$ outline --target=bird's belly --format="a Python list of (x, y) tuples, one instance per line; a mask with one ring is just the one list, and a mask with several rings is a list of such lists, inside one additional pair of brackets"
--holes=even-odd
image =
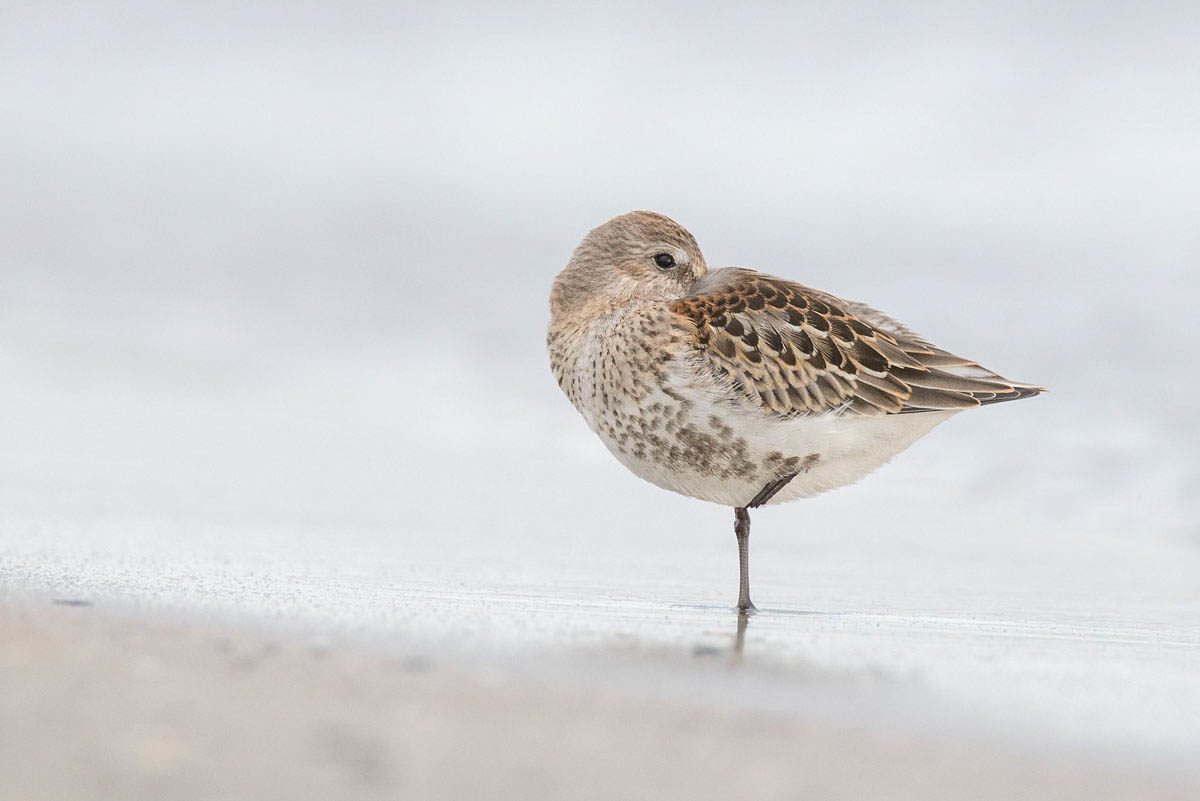
[(638, 476), (658, 486), (691, 497), (730, 506), (746, 506), (766, 484), (790, 472), (797, 475), (768, 502), (777, 503), (814, 496), (856, 481), (888, 461), (956, 411), (870, 417), (829, 414), (789, 418), (773, 417), (725, 403), (717, 407), (687, 403), (661, 414), (640, 415), (632, 409), (614, 425), (600, 426), (596, 432), (619, 461)]

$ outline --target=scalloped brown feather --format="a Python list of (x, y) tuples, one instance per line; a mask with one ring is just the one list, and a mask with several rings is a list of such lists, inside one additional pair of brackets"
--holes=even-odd
[(974, 362), (941, 350), (899, 323), (863, 304), (844, 300), (796, 283), (741, 268), (714, 270), (696, 283), (691, 294), (670, 304), (677, 326), (692, 334), (697, 355), (716, 372), (727, 376), (736, 392), (765, 411), (783, 416), (836, 411), (873, 415), (952, 410), (1029, 397), (1045, 391), (1040, 387), (1010, 381)]

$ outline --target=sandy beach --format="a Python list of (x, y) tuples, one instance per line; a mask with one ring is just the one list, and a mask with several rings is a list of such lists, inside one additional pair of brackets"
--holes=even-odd
[(473, 672), (441, 664), (435, 656), (384, 657), (367, 649), (318, 645), (299, 637), (246, 628), (168, 625), (110, 616), (94, 607), (9, 602), (0, 609), (0, 798), (16, 801), (88, 799), (332, 798), (684, 798), (963, 799), (1182, 799), (1195, 797), (1199, 784), (1125, 771), (1085, 759), (1012, 754), (890, 732), (875, 732), (806, 720), (803, 715), (720, 711), (696, 703), (641, 700), (621, 693), (504, 676), (503, 668)]

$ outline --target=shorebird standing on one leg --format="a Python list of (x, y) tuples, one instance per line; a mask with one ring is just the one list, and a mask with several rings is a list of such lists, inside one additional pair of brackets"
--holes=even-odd
[(590, 231), (554, 282), (550, 298), (551, 316), (547, 339), (552, 368), (562, 390), (617, 459), (635, 474), (659, 486), (689, 496), (734, 507), (740, 572), (738, 609), (751, 610), (748, 567), (749, 508), (816, 495), (860, 479), (961, 409), (1037, 395), (1042, 388), (1012, 381), (930, 344), (901, 324), (867, 306), (752, 270), (727, 268), (709, 271), (694, 237), (671, 219), (651, 212), (631, 212)]

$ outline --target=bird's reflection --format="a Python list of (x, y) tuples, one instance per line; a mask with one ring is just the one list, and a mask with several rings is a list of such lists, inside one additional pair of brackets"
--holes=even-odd
[(737, 616), (737, 624), (732, 648), (730, 652), (724, 648), (714, 644), (697, 644), (692, 649), (692, 655), (696, 657), (717, 657), (731, 653), (733, 665), (740, 663), (744, 647), (749, 615), (746, 610), (739, 610)]
[(740, 661), (744, 648), (746, 631), (748, 626), (748, 622), (749, 614), (747, 610), (739, 610), (738, 615), (737, 626), (733, 650), (735, 661)]
[[(827, 617), (863, 615), (867, 613), (852, 611), (832, 611), (773, 609), (763, 610), (738, 610), (732, 647), (729, 651), (721, 645), (710, 643), (698, 644), (692, 648), (692, 655), (698, 657), (716, 657), (726, 654), (732, 655), (732, 664), (740, 663), (744, 650), (750, 618), (756, 614), (767, 614), (768, 618), (808, 617), (819, 616)], [(729, 607), (710, 605), (677, 604), (676, 608), (709, 612), (729, 612)], [(716, 636), (716, 631), (709, 629), (707, 635)]]

